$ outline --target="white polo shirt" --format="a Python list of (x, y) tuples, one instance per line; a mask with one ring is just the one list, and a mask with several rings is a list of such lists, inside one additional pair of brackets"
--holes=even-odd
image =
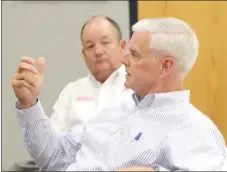
[(113, 104), (118, 102), (125, 96), (132, 96), (132, 90), (126, 89), (124, 85), (125, 77), (126, 73), (125, 71), (125, 67), (122, 65), (117, 71), (113, 72), (109, 78), (102, 84), (95, 79), (92, 75), (76, 80), (78, 81), (72, 82), (67, 84), (60, 94), (58, 99), (53, 107), (53, 113), (51, 119), (53, 123), (57, 130), (64, 131), (70, 131), (71, 128), (77, 124), (84, 124), (89, 120), (97, 116), (99, 112), (109, 104)]

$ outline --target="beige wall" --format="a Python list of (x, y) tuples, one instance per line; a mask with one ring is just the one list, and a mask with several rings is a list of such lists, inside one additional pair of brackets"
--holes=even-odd
[(16, 100), (11, 87), (11, 80), (22, 55), (37, 57), (43, 55), (46, 59), (46, 69), (45, 84), (42, 92), (41, 99), (47, 113), (50, 114), (52, 105), (56, 100), (59, 93), (67, 83), (86, 75), (88, 71), (84, 63), (81, 55), (80, 34), (81, 27), (87, 19), (94, 15), (106, 15), (116, 20), (122, 29), (124, 38), (128, 39), (129, 35), (129, 18), (128, 1), (72, 1), (67, 2), (63, 1), (55, 1), (51, 2), (39, 1), (26, 1), (22, 2), (12, 1), (3, 1), (2, 4), (2, 87), (2, 149), (2, 160), (3, 166), (2, 170), (6, 170), (16, 161), (22, 161), (30, 158), (23, 144), (15, 111), (14, 104)]

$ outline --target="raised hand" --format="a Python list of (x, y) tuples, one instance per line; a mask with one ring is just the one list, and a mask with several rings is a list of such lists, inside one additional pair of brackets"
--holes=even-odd
[(40, 93), (41, 88), (43, 83), (44, 75), (44, 71), (45, 61), (44, 57), (40, 57), (36, 62), (33, 58), (29, 57), (22, 57), (22, 59), (19, 65), (16, 73), (12, 81), (12, 86), (14, 89), (15, 94), (18, 99), (20, 103), (20, 106), (25, 109), (29, 108), (35, 104), (38, 96)]

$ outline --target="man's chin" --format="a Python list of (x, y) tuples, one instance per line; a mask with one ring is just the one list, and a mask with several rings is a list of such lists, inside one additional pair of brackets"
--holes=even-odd
[(102, 66), (104, 67), (96, 68), (96, 69), (95, 73), (99, 75), (108, 75), (113, 73), (111, 72), (115, 72), (108, 66)]
[(111, 75), (113, 71), (109, 68), (99, 68), (101, 69), (96, 69), (96, 70), (93, 74), (97, 80), (104, 80), (101, 82), (103, 82), (107, 79), (108, 79), (110, 75)]
[(95, 64), (95, 66), (96, 70), (101, 71), (102, 70), (106, 70), (110, 68), (110, 63), (108, 62), (101, 62), (103, 63), (99, 63)]

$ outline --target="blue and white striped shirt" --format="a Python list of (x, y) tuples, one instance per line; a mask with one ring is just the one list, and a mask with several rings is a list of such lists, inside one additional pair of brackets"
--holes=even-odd
[(220, 170), (226, 157), (225, 144), (223, 137), (217, 128), (209, 118), (198, 110), (189, 102), (190, 91), (177, 91), (167, 93), (151, 94), (147, 95), (140, 101), (134, 96), (110, 108), (106, 109), (96, 118), (84, 125), (75, 126), (70, 133), (57, 133), (45, 113), (40, 102), (28, 109), (20, 109), (18, 101), (16, 104), (22, 134), (23, 134), (26, 146), (38, 165), (45, 170), (71, 171), (86, 170), (95, 170), (100, 171), (105, 170), (115, 170), (135, 166), (142, 166), (174, 171), (179, 170), (188, 170), (193, 171), (202, 170)]

